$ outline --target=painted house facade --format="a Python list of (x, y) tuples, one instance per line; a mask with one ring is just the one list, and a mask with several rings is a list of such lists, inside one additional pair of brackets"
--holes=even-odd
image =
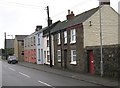
[[(74, 16), (74, 14), (71, 10), (71, 13), (70, 10), (68, 11), (67, 20), (64, 21), (58, 24), (52, 29), (52, 33), (54, 42), (54, 50), (55, 66), (61, 68), (67, 69), (79, 72), (87, 72), (91, 74), (100, 74), (100, 57), (97, 57), (97, 55), (100, 56), (100, 14), (101, 16), (101, 22), (103, 49), (105, 50), (103, 59), (105, 60), (104, 58), (109, 51), (109, 54), (110, 54), (109, 50), (111, 49), (114, 53), (113, 57), (117, 57), (117, 48), (116, 48), (119, 43), (118, 42), (118, 18), (119, 16), (117, 12), (109, 5), (111, 3), (102, 3), (101, 6), (87, 11), (81, 14)], [(104, 61), (104, 66), (112, 66), (112, 64), (105, 64), (109, 62), (110, 61)], [(105, 57), (112, 59), (110, 60), (111, 62), (113, 58), (110, 58), (111, 57), (113, 56), (109, 55), (110, 56), (110, 57)], [(115, 64), (117, 62), (116, 58), (115, 60)], [(115, 47), (115, 51), (113, 51), (114, 49)], [(104, 71), (106, 70), (104, 67)], [(98, 49), (99, 53), (97, 51)], [(100, 13), (101, 10), (101, 15)], [(108, 47), (107, 49), (105, 48)]]
[(51, 25), (48, 27), (43, 28), (42, 31), (42, 39), (43, 41), (41, 43), (43, 47), (43, 52), (44, 56), (43, 54), (44, 59), (42, 60), (44, 60), (44, 64), (49, 65), (50, 65), (50, 50), (49, 50), (51, 46), (51, 52), (52, 65), (54, 65), (54, 44), (53, 35), (51, 35), (51, 45), (50, 47), (49, 44), (49, 33), (48, 35), (49, 31), (50, 30), (56, 26), (60, 21), (58, 21), (52, 24), (51, 22)]
[(44, 64), (45, 62), (45, 57), (47, 57), (43, 54), (45, 53), (44, 48), (44, 42), (43, 35), (43, 31), (45, 28), (42, 29), (42, 26), (37, 26), (36, 28), (37, 32), (35, 34), (35, 39), (36, 43), (35, 41), (36, 47), (36, 56), (37, 64)]
[(35, 32), (30, 35), (24, 38), (24, 44), (25, 42), (24, 47), (24, 61), (34, 63), (36, 63), (36, 52), (35, 39)]

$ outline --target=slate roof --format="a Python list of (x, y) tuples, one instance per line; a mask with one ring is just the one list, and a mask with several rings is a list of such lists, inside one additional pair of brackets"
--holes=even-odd
[(49, 31), (50, 30), (54, 28), (54, 27), (60, 23), (62, 22), (60, 21), (58, 21), (52, 24), (48, 27), (48, 26), (44, 28), (43, 29), (43, 33), (44, 37), (46, 35), (48, 35)]
[(88, 19), (90, 17), (96, 12), (99, 10), (99, 7), (95, 8), (92, 9), (87, 11), (75, 16), (75, 17), (69, 20), (66, 20), (62, 22), (59, 22), (51, 31), (51, 33), (53, 33), (57, 31), (61, 30), (74, 25), (82, 23)]
[(15, 35), (15, 37), (18, 41), (25, 40), (23, 39), (29, 35)]

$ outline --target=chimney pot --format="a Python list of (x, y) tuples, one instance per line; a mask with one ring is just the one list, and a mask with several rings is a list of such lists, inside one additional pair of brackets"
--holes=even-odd
[(70, 15), (70, 10), (68, 10), (68, 15)]
[(110, 0), (99, 0), (99, 5), (110, 5)]
[(71, 11), (71, 14), (73, 14), (73, 11)]
[(41, 25), (39, 26), (40, 25), (36, 26), (35, 32), (36, 31), (38, 31), (43, 28), (42, 27)]
[(66, 16), (67, 20), (72, 19), (74, 16), (74, 14), (72, 10), (71, 13), (69, 9), (68, 11), (68, 15)]

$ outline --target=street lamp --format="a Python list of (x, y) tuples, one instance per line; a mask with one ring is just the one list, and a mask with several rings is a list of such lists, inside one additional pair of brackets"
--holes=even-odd
[(13, 40), (13, 35), (8, 35), (6, 36), (11, 36)]

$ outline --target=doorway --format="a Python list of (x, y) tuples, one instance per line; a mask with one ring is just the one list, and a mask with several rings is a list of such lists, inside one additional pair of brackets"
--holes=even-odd
[(67, 49), (65, 49), (64, 52), (64, 67), (66, 70), (67, 66)]
[(87, 51), (88, 57), (88, 72), (93, 75), (94, 73), (94, 59), (93, 54), (93, 50), (89, 50)]

